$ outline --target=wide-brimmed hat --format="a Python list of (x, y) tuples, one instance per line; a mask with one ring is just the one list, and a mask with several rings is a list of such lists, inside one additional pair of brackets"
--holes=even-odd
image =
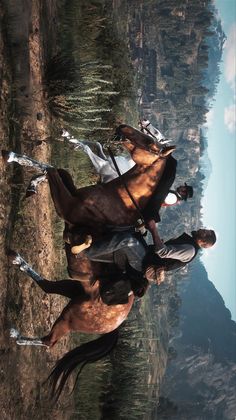
[(186, 196), (182, 198), (186, 201), (188, 198), (192, 198), (193, 196), (193, 190), (192, 186), (188, 186), (185, 182), (186, 192)]

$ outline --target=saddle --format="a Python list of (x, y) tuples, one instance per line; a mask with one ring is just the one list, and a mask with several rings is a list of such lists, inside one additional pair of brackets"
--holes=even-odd
[(103, 302), (108, 305), (126, 304), (129, 300), (129, 295), (132, 293), (137, 297), (141, 298), (145, 293), (148, 287), (148, 282), (146, 278), (144, 278), (141, 272), (139, 272), (133, 268), (127, 263), (126, 268), (125, 274), (120, 271), (115, 273), (115, 276), (113, 276), (111, 281), (111, 276), (104, 278), (100, 283), (100, 295)]

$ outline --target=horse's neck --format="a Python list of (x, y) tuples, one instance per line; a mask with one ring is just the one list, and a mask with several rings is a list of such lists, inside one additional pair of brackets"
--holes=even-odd
[(144, 208), (147, 202), (155, 190), (160, 180), (163, 173), (165, 167), (166, 161), (165, 159), (158, 159), (151, 165), (136, 165), (135, 168), (131, 169), (128, 174), (123, 175), (123, 178), (130, 192), (139, 203), (140, 207)]

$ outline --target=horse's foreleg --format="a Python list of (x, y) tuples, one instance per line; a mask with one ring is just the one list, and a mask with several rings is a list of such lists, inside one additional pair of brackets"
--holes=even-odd
[(14, 152), (10, 151), (2, 150), (2, 156), (5, 162), (9, 163), (14, 162), (18, 163), (19, 165), (29, 167), (33, 167), (41, 171), (45, 171), (49, 168), (52, 168), (52, 166), (48, 164), (42, 163), (30, 158), (25, 155), (18, 154)]
[(79, 141), (81, 140), (76, 139), (72, 136), (71, 136), (69, 132), (64, 129), (63, 129), (61, 134), (63, 138), (65, 138), (70, 142), (68, 143), (72, 144), (75, 150), (81, 149), (82, 150), (86, 153), (88, 152), (87, 146), (91, 151), (90, 147), (92, 147), (96, 146), (98, 156), (103, 159), (106, 160), (107, 160), (107, 158), (103, 150), (103, 149), (102, 145), (98, 142), (91, 141), (87, 140)]
[[(78, 201), (79, 201), (78, 197), (75, 197), (67, 187), (63, 180), (63, 177), (60, 176), (60, 172), (53, 168), (49, 168), (47, 171), (47, 176), (49, 183), (51, 194), (57, 214), (66, 222), (72, 225), (77, 223), (78, 219), (77, 212), (78, 214)], [(72, 216), (75, 213), (75, 221)]]
[(85, 146), (85, 151), (90, 159), (95, 169), (99, 175), (102, 175), (103, 171), (103, 168), (109, 163), (107, 157), (103, 158), (97, 155), (91, 150), (89, 146)]
[(62, 179), (64, 185), (73, 197), (77, 195), (77, 189), (70, 174), (64, 169), (59, 169), (57, 170), (59, 174), (61, 179)]
[(12, 264), (19, 266), (20, 270), (24, 272), (35, 281), (38, 285), (45, 293), (62, 295), (71, 299), (77, 296), (84, 300), (90, 299), (88, 298), (90, 297), (86, 294), (82, 285), (79, 281), (73, 280), (68, 280), (50, 281), (42, 277), (35, 271), (30, 266), (19, 254), (13, 251), (9, 251), (9, 256), (11, 259)]
[[(75, 150), (81, 150), (88, 155), (96, 171), (101, 177), (103, 176), (103, 172), (109, 172), (109, 161), (103, 150), (103, 149), (102, 145), (98, 142), (80, 141), (72, 137), (70, 137), (69, 133), (65, 131), (65, 133), (63, 137), (67, 138), (70, 144), (72, 144)], [(97, 154), (93, 152), (91, 148), (92, 147), (93, 147), (96, 146), (97, 152)], [(112, 172), (112, 168), (111, 166), (111, 170)], [(91, 143), (91, 147), (90, 146)]]

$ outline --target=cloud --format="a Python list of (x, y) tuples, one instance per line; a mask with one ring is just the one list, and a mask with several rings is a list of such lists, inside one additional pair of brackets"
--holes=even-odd
[(236, 52), (235, 48), (236, 42), (236, 23), (234, 23), (230, 28), (229, 32), (225, 46), (225, 74), (226, 80), (234, 91), (235, 91), (236, 71)]
[(230, 132), (233, 133), (235, 132), (236, 126), (236, 117), (235, 112), (236, 114), (236, 109), (235, 104), (234, 104), (225, 108), (224, 113), (224, 120), (225, 124)]

